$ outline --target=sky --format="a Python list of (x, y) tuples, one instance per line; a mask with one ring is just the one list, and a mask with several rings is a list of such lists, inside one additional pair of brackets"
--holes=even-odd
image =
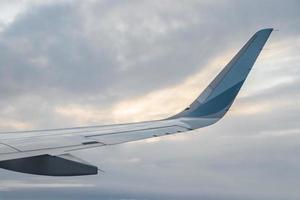
[(191, 103), (252, 35), (259, 29), (271, 27), (275, 29), (262, 52), (229, 113), (215, 125), (187, 133), (77, 152), (76, 156), (81, 157), (105, 171), (95, 176), (59, 178), (22, 174), (0, 169), (0, 199), (58, 199), (159, 200), (163, 199), (210, 200), (234, 200), (238, 199), (253, 200), (299, 200), (300, 170), (300, 121), (300, 23), (299, 0), (254, 0), (250, 1), (232, 0), (187, 0), (153, 0), (149, 1), (137, 0), (126, 1), (114, 0), (0, 0), (0, 127), (0, 131), (23, 130), (122, 123), (165, 118), (178, 112)]

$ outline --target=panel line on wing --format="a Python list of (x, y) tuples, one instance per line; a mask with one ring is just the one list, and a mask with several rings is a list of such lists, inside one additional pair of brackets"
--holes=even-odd
[(21, 150), (15, 147), (8, 144), (4, 143), (1, 142), (0, 144), (4, 145), (15, 150), (19, 152), (23, 152)]
[(139, 129), (124, 131), (114, 132), (110, 133), (96, 134), (84, 136), (86, 138), (101, 136), (111, 135), (118, 134), (127, 133), (139, 131), (143, 131), (152, 130), (164, 128), (171, 128), (176, 127), (183, 128), (189, 130), (193, 130), (188, 127), (187, 127), (180, 125), (171, 125), (169, 126), (165, 126), (155, 127), (151, 128)]

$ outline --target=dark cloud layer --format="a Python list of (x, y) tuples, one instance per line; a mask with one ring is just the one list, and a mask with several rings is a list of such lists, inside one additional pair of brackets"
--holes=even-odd
[[(130, 95), (135, 95), (179, 82), (187, 76), (193, 73), (215, 56), (238, 42), (238, 46), (255, 31), (260, 28), (272, 26), (283, 30), (285, 37), (290, 37), (298, 33), (299, 25), (297, 7), (298, 1), (278, 2), (232, 2), (222, 1), (218, 4), (207, 2), (196, 1), (189, 3), (174, 1), (153, 2), (141, 1), (126, 3), (102, 2), (96, 3), (84, 3), (80, 2), (64, 3), (55, 3), (45, 6), (35, 7), (23, 13), (9, 26), (1, 34), (1, 82), (2, 94), (7, 97), (6, 92), (10, 94), (15, 91), (16, 95), (23, 93), (37, 93), (62, 90), (59, 95), (70, 94), (74, 96), (100, 94), (107, 97), (110, 93), (120, 98)], [(284, 15), (280, 11), (284, 10)]]
[[(172, 199), (236, 200), (283, 199), (290, 200), (299, 198), (299, 153), (300, 129), (298, 121), (300, 110), (298, 89), (300, 85), (299, 67), (300, 30), (299, 1), (166, 1), (55, 1), (44, 4), (34, 4), (26, 9), (0, 32), (0, 105), (2, 109), (0, 116), (1, 127), (12, 129), (17, 127), (9, 124), (24, 123), (29, 124), (34, 128), (42, 128), (75, 125), (73, 120), (57, 113), (56, 107), (73, 104), (96, 109), (107, 109), (128, 98), (142, 97), (146, 94), (177, 85), (208, 67), (213, 60), (225, 54), (236, 52), (251, 35), (260, 28), (271, 27), (278, 28), (280, 32), (274, 32), (263, 57), (259, 59), (240, 97), (229, 114), (218, 124), (189, 134), (167, 137), (158, 142), (152, 141), (131, 143), (114, 147), (84, 151), (77, 154), (107, 171), (97, 176), (64, 179), (27, 175), (1, 170), (0, 198), (7, 199)], [(97, 119), (91, 119), (89, 123), (95, 123)]]

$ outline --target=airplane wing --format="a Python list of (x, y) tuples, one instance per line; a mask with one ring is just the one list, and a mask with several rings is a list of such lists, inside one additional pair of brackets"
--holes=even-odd
[(169, 118), (161, 120), (126, 124), (97, 126), (57, 129), (26, 131), (0, 133), (0, 168), (26, 173), (33, 174), (55, 176), (70, 176), (98, 174), (98, 168), (72, 155), (72, 152), (84, 149), (112, 145), (155, 137), (178, 133), (185, 132), (214, 124), (224, 116), (229, 109), (238, 93), (258, 56), (270, 35), (273, 29), (270, 28), (261, 30), (254, 34), (236, 55), (224, 68), (192, 104), (181, 112)]

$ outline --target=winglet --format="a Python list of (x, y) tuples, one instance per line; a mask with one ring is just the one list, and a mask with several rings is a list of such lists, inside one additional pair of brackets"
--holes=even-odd
[(273, 30), (272, 28), (268, 28), (260, 30), (253, 35), (250, 39), (234, 57), (214, 79), (193, 103), (188, 108), (176, 115), (170, 118), (187, 117), (200, 118), (222, 118), (226, 113), (229, 109), (243, 84), (247, 77), (252, 67), (266, 42), (270, 35)]

